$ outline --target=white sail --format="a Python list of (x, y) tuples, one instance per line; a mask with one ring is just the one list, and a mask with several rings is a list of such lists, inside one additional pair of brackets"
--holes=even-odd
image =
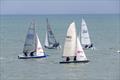
[(41, 44), (37, 34), (36, 35), (36, 56), (44, 56), (44, 52)]
[(65, 43), (64, 47), (63, 54), (64, 57), (71, 56), (75, 56), (76, 46), (76, 29), (75, 22), (72, 22), (69, 27), (67, 31), (67, 34), (65, 39)]
[(35, 50), (35, 24), (31, 23), (33, 24), (29, 27), (28, 31), (25, 42), (23, 50), (23, 52), (28, 54), (33, 51)]
[(79, 37), (77, 37), (77, 43), (76, 56), (76, 60), (78, 61), (82, 61), (87, 60), (87, 58), (83, 49), (80, 42)]
[(46, 36), (44, 45), (47, 46), (49, 46), (48, 40), (48, 36), (46, 31)]
[(85, 21), (82, 17), (81, 28), (81, 44), (84, 45), (90, 45), (91, 43), (89, 34), (87, 26)]

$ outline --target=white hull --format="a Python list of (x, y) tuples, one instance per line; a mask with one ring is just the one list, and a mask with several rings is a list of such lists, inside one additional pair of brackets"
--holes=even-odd
[(28, 56), (20, 55), (19, 54), (18, 59), (25, 59), (38, 58), (42, 58), (46, 57), (46, 55), (42, 56)]

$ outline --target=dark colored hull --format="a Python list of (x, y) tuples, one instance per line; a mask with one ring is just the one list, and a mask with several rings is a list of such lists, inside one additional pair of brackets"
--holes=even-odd
[(52, 47), (44, 46), (45, 48), (50, 49), (55, 49), (59, 47), (59, 45), (55, 47)]
[(44, 47), (48, 49), (54, 49), (58, 47), (56, 47)]
[(90, 60), (86, 60), (84, 61), (63, 61), (58, 63), (63, 64), (74, 63), (88, 63), (89, 61)]
[(43, 56), (27, 56), (29, 57), (23, 56), (18, 56), (18, 59), (27, 59), (38, 58), (45, 58), (46, 56), (47, 55)]

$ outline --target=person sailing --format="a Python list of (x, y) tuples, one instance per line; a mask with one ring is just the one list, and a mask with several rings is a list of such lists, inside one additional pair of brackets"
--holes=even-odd
[(71, 59), (68, 57), (66, 57), (66, 61), (69, 61)]
[(34, 53), (37, 51), (33, 50), (35, 51), (30, 52), (30, 56), (34, 56)]
[(27, 53), (28, 55), (28, 51), (23, 51), (24, 55), (24, 56), (28, 56)]
[(55, 42), (57, 43), (53, 44), (53, 48), (54, 46), (55, 48), (59, 46), (59, 43)]
[(93, 47), (93, 43), (91, 43), (91, 46), (90, 44), (89, 48)]
[(76, 56), (74, 56), (74, 61), (76, 61)]
[(25, 56), (27, 56), (27, 52), (23, 52)]
[[(66, 57), (66, 61), (70, 61), (70, 58), (68, 57)], [(76, 57), (75, 55), (73, 60), (76, 61)]]

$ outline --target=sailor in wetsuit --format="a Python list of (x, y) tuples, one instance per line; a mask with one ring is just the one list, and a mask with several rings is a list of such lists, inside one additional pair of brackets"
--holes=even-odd
[(88, 45), (85, 45), (85, 48), (88, 48)]
[(24, 55), (27, 56), (27, 52), (24, 52)]
[(89, 47), (89, 48), (93, 47), (93, 42)]
[(69, 61), (71, 59), (68, 57), (66, 57), (66, 61)]
[(26, 51), (23, 51), (24, 55), (25, 56), (29, 56), (27, 55), (28, 53), (27, 49)]
[(34, 52), (36, 51), (32, 51), (30, 54), (30, 56), (34, 56)]
[(74, 61), (76, 61), (76, 56), (74, 56)]
[(56, 43), (52, 46), (54, 47), (58, 47), (59, 45), (59, 43)]

